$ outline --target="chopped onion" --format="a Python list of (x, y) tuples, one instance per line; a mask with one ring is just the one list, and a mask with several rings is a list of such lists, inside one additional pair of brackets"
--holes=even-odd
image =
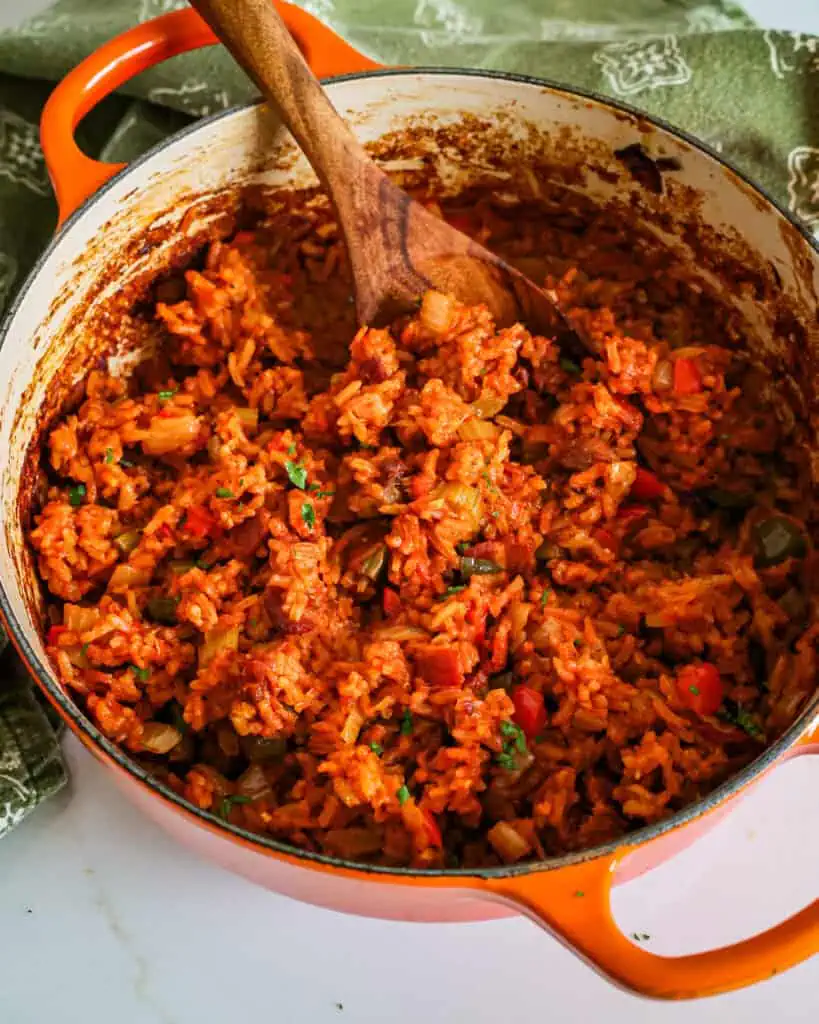
[(672, 389), (674, 372), (671, 360), (660, 360), (655, 367), (652, 378), (652, 386), (655, 391), (668, 391)]
[(182, 738), (182, 733), (173, 726), (164, 723), (151, 722), (144, 724), (141, 739), (142, 748), (154, 754), (166, 754), (176, 747)]
[(505, 863), (514, 863), (531, 852), (532, 847), (508, 822), (500, 821), (493, 826), (487, 833), (487, 838), (492, 846)]
[(204, 667), (212, 661), (216, 656), (224, 651), (234, 651), (238, 650), (239, 634), (239, 626), (233, 626), (226, 628), (217, 628), (208, 632), (202, 645), (199, 649), (199, 667)]
[(450, 296), (430, 289), (423, 297), (420, 312), (420, 320), (423, 327), (435, 334), (443, 334), (449, 329), (455, 304), (454, 299)]
[(498, 414), (507, 404), (508, 398), (502, 396), (492, 395), (486, 395), (471, 403), (470, 408), (475, 416), (482, 420), (489, 419)]
[(357, 708), (352, 708), (348, 714), (340, 734), (341, 740), (346, 744), (351, 744), (355, 742), (360, 732), (364, 720), (363, 716)]
[(72, 632), (80, 634), (89, 631), (96, 625), (100, 618), (100, 611), (96, 608), (89, 608), (77, 605), (65, 604), (63, 611), (63, 617), (64, 625)]
[(109, 581), (109, 590), (115, 592), (124, 591), (134, 586), (141, 586), (147, 583), (150, 578), (150, 571), (139, 569), (126, 563), (117, 566), (114, 570)]
[(129, 554), (138, 546), (141, 536), (141, 532), (137, 530), (128, 530), (114, 538), (114, 542), (121, 551), (125, 554)]
[(498, 433), (498, 429), (493, 423), (477, 418), (470, 418), (458, 427), (458, 433), (462, 441), (494, 441), (497, 437)]
[(163, 455), (186, 447), (198, 438), (201, 430), (201, 424), (199, 418), (193, 415), (188, 414), (177, 416), (158, 416), (152, 417), (147, 433), (142, 442), (143, 451), (149, 455)]
[(246, 429), (254, 430), (258, 427), (259, 417), (259, 411), (255, 408), (243, 407), (236, 410), (238, 418), (242, 425)]

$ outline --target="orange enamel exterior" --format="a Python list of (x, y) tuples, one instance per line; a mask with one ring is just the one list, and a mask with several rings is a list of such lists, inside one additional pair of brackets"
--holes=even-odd
[[(113, 91), (138, 74), (174, 56), (215, 43), (217, 38), (193, 9), (182, 9), (138, 25), (105, 44), (69, 73), (51, 95), (43, 111), (41, 122), (41, 143), (58, 202), (60, 225), (85, 200), (125, 165), (92, 160), (80, 150), (74, 138), (75, 127), (91, 109)], [(378, 69), (380, 65), (356, 51), (330, 29), (298, 7), (275, 0), (276, 6), (314, 71), (320, 78)]]
[[(819, 899), (778, 926), (743, 942), (701, 954), (670, 958), (657, 956), (627, 939), (618, 929), (610, 910), (610, 887), (644, 872), (687, 845), (731, 809), (732, 795), (684, 825), (637, 845), (624, 844), (615, 851), (576, 862), (506, 872), (417, 874), (357, 869), (273, 850), (165, 797), (114, 760), (71, 718), (44, 687), (54, 706), (89, 750), (111, 769), (128, 796), (181, 841), (258, 883), (303, 900), (346, 911), (417, 920), (465, 920), (493, 916), (514, 910), (528, 915), (610, 980), (632, 992), (660, 999), (683, 999), (714, 994), (752, 984), (795, 965), (819, 951)], [(42, 145), (59, 203), (60, 222), (125, 165), (96, 162), (82, 153), (74, 140), (75, 126), (94, 105), (127, 80), (166, 58), (216, 42), (211, 32), (192, 10), (181, 10), (137, 26), (103, 46), (69, 74), (50, 97), (42, 117)], [(274, 0), (319, 77), (378, 69), (379, 65), (360, 54), (306, 12)], [(790, 748), (785, 757), (819, 752), (819, 725), (816, 721)]]

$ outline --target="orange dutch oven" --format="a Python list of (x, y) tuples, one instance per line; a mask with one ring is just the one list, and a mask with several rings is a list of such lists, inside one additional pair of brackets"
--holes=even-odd
[[(310, 172), (270, 110), (252, 103), (208, 118), (174, 135), (130, 166), (100, 163), (85, 156), (74, 143), (74, 128), (96, 103), (127, 80), (167, 58), (216, 41), (195, 13), (184, 9), (126, 31), (85, 60), (56, 89), (43, 112), (42, 144), (59, 203), (61, 227), (7, 314), (0, 343), (3, 420), (0, 424), (2, 529), (0, 533), (0, 607), (7, 629), (28, 669), (72, 731), (113, 774), (125, 795), (181, 842), (265, 887), (317, 905), (391, 919), (438, 921), (477, 920), (522, 911), (613, 982), (635, 993), (666, 999), (702, 996), (747, 986), (798, 963), (819, 950), (819, 900), (768, 931), (728, 947), (682, 957), (658, 957), (622, 935), (610, 911), (610, 888), (641, 874), (689, 844), (731, 808), (736, 797), (784, 759), (819, 752), (819, 699), (814, 699), (791, 728), (754, 762), (711, 795), (662, 822), (583, 853), (509, 867), (428, 871), (366, 867), (296, 850), (270, 838), (250, 834), (192, 806), (147, 774), (101, 734), (62, 690), (42, 646), (39, 590), (22, 532), (41, 431), (71, 387), (103, 352), (88, 326), (132, 286), (156, 276), (173, 258), (195, 250), (212, 223), (247, 185), (296, 186), (311, 182)], [(819, 268), (816, 244), (785, 212), (714, 153), (676, 129), (610, 100), (522, 76), (449, 69), (381, 69), (299, 8), (279, 4), (291, 32), (360, 138), (367, 143), (411, 125), (416, 135), (465, 118), (480, 122), (497, 160), (503, 133), (518, 141), (507, 147), (510, 160), (526, 159), (526, 146), (552, 147), (548, 157), (598, 203), (627, 200), (638, 216), (662, 219), (665, 240), (679, 246), (683, 257), (694, 235), (714, 272), (726, 247), (774, 285), (737, 298), (754, 323), (761, 357), (777, 375), (790, 374), (801, 397), (794, 415), (811, 415), (817, 353), (778, 333), (782, 309), (815, 329)], [(682, 211), (627, 176), (614, 151), (636, 143), (669, 158), (675, 193), (691, 199)], [(464, 178), (482, 160), (474, 139), (469, 150), (454, 157)]]

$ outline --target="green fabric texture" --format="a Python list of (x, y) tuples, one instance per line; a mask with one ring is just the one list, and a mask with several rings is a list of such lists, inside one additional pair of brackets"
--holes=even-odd
[[(509, 0), (302, 0), (301, 6), (323, 20), (363, 52), (386, 64), (478, 67), (538, 76), (604, 93), (661, 116), (701, 138), (738, 165), (819, 234), (819, 36), (757, 29), (739, 7), (721, 0)], [(55, 206), (39, 146), (37, 125), (41, 108), (54, 82), (102, 43), (136, 23), (185, 6), (185, 0), (59, 0), (51, 9), (0, 37), (0, 306), (6, 305), (50, 235), (55, 222)], [(111, 160), (130, 160), (189, 121), (251, 98), (256, 92), (224, 52), (213, 48), (176, 58), (144, 73), (90, 114), (79, 128), (79, 142), (89, 154)], [(55, 732), (43, 708), (24, 683), (9, 651), (0, 660), (0, 836), (64, 782)]]

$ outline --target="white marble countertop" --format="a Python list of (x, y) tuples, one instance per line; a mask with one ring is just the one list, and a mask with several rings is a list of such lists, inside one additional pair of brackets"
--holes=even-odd
[[(627, 1024), (663, 1024), (696, 1019), (699, 1024), (808, 1022), (819, 1013), (819, 957), (754, 989), (693, 1004), (661, 1005), (640, 1001), (615, 990), (524, 918), (472, 925), (423, 925), (379, 922), (322, 911), (272, 894), (197, 859), (173, 843), (121, 799), (106, 774), (72, 738), (65, 742), (72, 778), (70, 790), (48, 804), (0, 844), (0, 1024), (219, 1024), (223, 1022), (447, 1024), (542, 1020), (558, 1024), (595, 1020)], [(819, 823), (815, 766), (805, 760), (784, 766), (740, 803), (728, 820), (672, 862), (616, 892), (615, 911), (624, 931), (649, 933), (648, 947), (663, 953), (691, 952), (738, 938), (775, 922), (816, 897)], [(746, 6), (762, 24), (819, 33), (819, 0), (746, 0)], [(0, 0), (0, 24), (7, 24), (45, 2)]]

